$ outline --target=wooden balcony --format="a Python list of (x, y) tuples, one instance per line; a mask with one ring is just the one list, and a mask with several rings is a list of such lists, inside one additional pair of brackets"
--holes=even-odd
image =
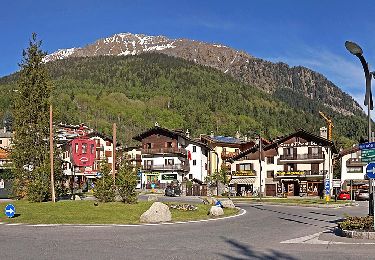
[(346, 161), (346, 166), (349, 167), (362, 167), (368, 163), (362, 162), (360, 158), (351, 158)]
[(323, 153), (320, 153), (316, 154), (300, 154), (284, 155), (280, 155), (279, 162), (285, 162), (289, 163), (291, 161), (315, 161), (313, 162), (320, 161), (324, 161), (324, 155)]
[(221, 159), (224, 160), (231, 158), (239, 154), (239, 152), (222, 152), (221, 155)]
[(327, 170), (314, 171), (308, 170), (301, 171), (297, 170), (293, 171), (279, 171), (276, 173), (275, 174), (275, 178), (280, 178), (291, 177), (295, 178), (296, 177), (319, 177), (323, 178), (327, 172)]
[(186, 149), (182, 148), (149, 148), (145, 149), (141, 149), (141, 153), (144, 154), (179, 154), (185, 156), (187, 155), (187, 153)]

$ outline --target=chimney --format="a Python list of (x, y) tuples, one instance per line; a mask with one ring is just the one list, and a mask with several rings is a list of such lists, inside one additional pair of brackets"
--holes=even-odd
[(210, 136), (212, 138), (214, 138), (214, 133), (215, 132), (211, 131)]
[(244, 141), (248, 141), (248, 139), (247, 135), (244, 135)]
[(158, 122), (155, 122), (155, 127), (159, 127), (159, 126)]
[(187, 129), (185, 134), (187, 138), (190, 138), (190, 134), (188, 129)]
[(240, 134), (239, 131), (236, 131), (235, 137), (237, 138), (235, 139), (239, 139), (240, 138)]
[(325, 127), (321, 127), (320, 130), (320, 137), (327, 139), (328, 138), (327, 133), (327, 128)]

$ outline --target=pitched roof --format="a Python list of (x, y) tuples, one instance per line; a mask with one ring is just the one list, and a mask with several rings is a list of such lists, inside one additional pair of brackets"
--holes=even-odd
[(13, 133), (5, 130), (6, 129), (0, 129), (0, 138), (11, 138), (13, 135)]
[(199, 141), (193, 139), (187, 136), (180, 130), (169, 130), (169, 129), (158, 126), (154, 126), (154, 127), (149, 129), (138, 135), (132, 138), (135, 140), (141, 142), (143, 139), (154, 134), (160, 134), (174, 138), (181, 137), (190, 142), (206, 148), (209, 149), (209, 147), (205, 144)]
[[(262, 150), (266, 151), (270, 149), (275, 148), (280, 144), (296, 136), (304, 136), (314, 140), (317, 143), (323, 146), (329, 146), (331, 147), (333, 152), (337, 153), (336, 147), (335, 146), (333, 142), (327, 139), (311, 133), (303, 129), (300, 129), (295, 132), (283, 137), (279, 138), (268, 144), (262, 145)], [(256, 152), (259, 148), (259, 144), (248, 149), (229, 159), (226, 161), (232, 161), (237, 160), (247, 155), (247, 154)]]

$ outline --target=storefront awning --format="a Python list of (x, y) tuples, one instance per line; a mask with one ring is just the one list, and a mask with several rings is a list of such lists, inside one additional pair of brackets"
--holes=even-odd
[(233, 178), (230, 182), (230, 184), (243, 184), (248, 185), (246, 184), (251, 184), (255, 183), (255, 178), (245, 177), (241, 178)]

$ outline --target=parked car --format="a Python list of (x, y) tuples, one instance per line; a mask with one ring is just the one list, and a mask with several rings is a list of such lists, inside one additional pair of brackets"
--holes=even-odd
[(350, 200), (350, 193), (347, 191), (340, 191), (337, 198), (340, 200)]
[(356, 200), (369, 200), (369, 191), (367, 190), (359, 190), (357, 195), (356, 196)]
[(174, 186), (168, 185), (165, 190), (165, 196), (169, 196), (173, 197), (176, 196), (180, 196), (181, 194), (181, 190), (179, 186)]

